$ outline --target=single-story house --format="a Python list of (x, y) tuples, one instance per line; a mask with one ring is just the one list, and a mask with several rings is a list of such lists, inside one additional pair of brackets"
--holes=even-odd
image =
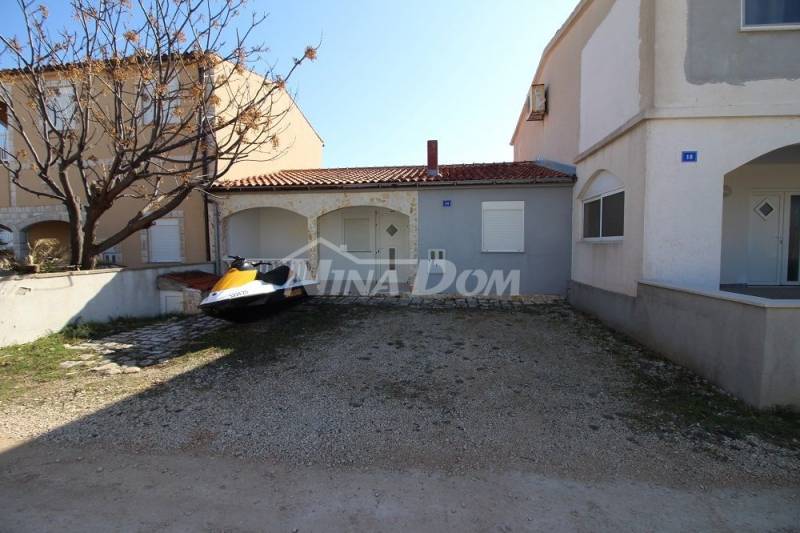
[[(566, 294), (570, 268), (571, 200), (574, 177), (567, 169), (550, 168), (533, 162), (439, 165), (437, 141), (428, 141), (428, 165), (408, 166), (285, 170), (257, 176), (220, 180), (211, 191), (216, 209), (210, 216), (221, 256), (238, 255), (267, 260), (295, 256), (307, 263), (309, 270), (323, 282), (351, 270), (361, 270), (365, 281), (373, 269), (370, 283), (377, 283), (385, 270), (396, 270), (401, 284), (414, 284), (417, 258), (438, 260), (428, 274), (429, 289), (442, 281), (446, 274), (437, 268), (447, 260), (461, 272), (479, 270), (487, 272), (501, 271), (504, 278), (518, 271), (520, 294)], [(466, 288), (468, 293), (487, 285), (481, 274), (464, 275), (460, 287), (456, 278), (447, 283), (444, 293)]]

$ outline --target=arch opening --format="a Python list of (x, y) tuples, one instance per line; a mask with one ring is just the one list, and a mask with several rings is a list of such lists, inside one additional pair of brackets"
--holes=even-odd
[[(275, 207), (259, 207), (236, 212), (224, 219), (225, 253), (231, 255), (236, 255), (256, 259), (278, 259), (290, 256), (308, 244), (308, 227), (306, 217), (286, 209)], [(303, 253), (299, 257), (306, 257)]]
[(723, 288), (758, 295), (764, 294), (767, 287), (795, 287), (794, 291), (783, 290), (772, 294), (786, 294), (790, 297), (800, 297), (800, 144), (792, 144), (766, 153), (751, 160), (726, 174), (723, 181), (722, 249), (720, 279)]

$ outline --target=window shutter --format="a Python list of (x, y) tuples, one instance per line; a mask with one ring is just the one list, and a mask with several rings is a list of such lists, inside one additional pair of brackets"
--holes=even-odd
[(148, 262), (178, 262), (182, 261), (180, 247), (180, 227), (178, 219), (161, 219), (155, 221), (154, 225), (150, 227), (148, 231), (150, 256)]
[(482, 252), (524, 252), (524, 201), (509, 201), (505, 202), (482, 202)]
[(373, 251), (371, 232), (372, 225), (370, 219), (366, 218), (359, 218), (355, 219), (347, 218), (344, 221), (344, 242), (346, 246), (346, 251), (351, 252), (369, 252)]

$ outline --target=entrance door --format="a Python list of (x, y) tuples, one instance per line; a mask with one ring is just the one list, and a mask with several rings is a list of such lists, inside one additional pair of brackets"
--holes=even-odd
[(402, 283), (406, 282), (409, 275), (408, 266), (399, 263), (399, 259), (407, 259), (409, 242), (408, 229), (408, 216), (398, 212), (386, 209), (380, 209), (377, 213), (377, 256), (379, 260), (379, 276), (383, 276), (386, 271), (397, 271), (397, 281)]
[(320, 279), (336, 282), (329, 285), (331, 292), (358, 293), (372, 290), (387, 270), (397, 270), (397, 281), (406, 282), (410, 273), (409, 266), (399, 264), (399, 260), (408, 258), (409, 249), (408, 216), (386, 208), (354, 206), (340, 209), (321, 216), (318, 221), (319, 235), (327, 244), (319, 247), (320, 268), (319, 273)]
[(748, 283), (756, 285), (773, 285), (782, 283), (782, 243), (783, 195), (779, 193), (758, 193), (752, 195), (750, 204), (749, 223), (748, 256)]

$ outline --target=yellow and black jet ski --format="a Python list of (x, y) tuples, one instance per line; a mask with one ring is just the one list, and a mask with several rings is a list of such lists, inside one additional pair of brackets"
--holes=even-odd
[(287, 264), (283, 264), (263, 273), (259, 268), (264, 262), (252, 262), (240, 256), (230, 256), (233, 261), (229, 270), (216, 283), (209, 294), (199, 305), (200, 309), (208, 315), (234, 320), (250, 318), (250, 314), (262, 307), (307, 296), (306, 287), (318, 283), (313, 280), (299, 279)]

